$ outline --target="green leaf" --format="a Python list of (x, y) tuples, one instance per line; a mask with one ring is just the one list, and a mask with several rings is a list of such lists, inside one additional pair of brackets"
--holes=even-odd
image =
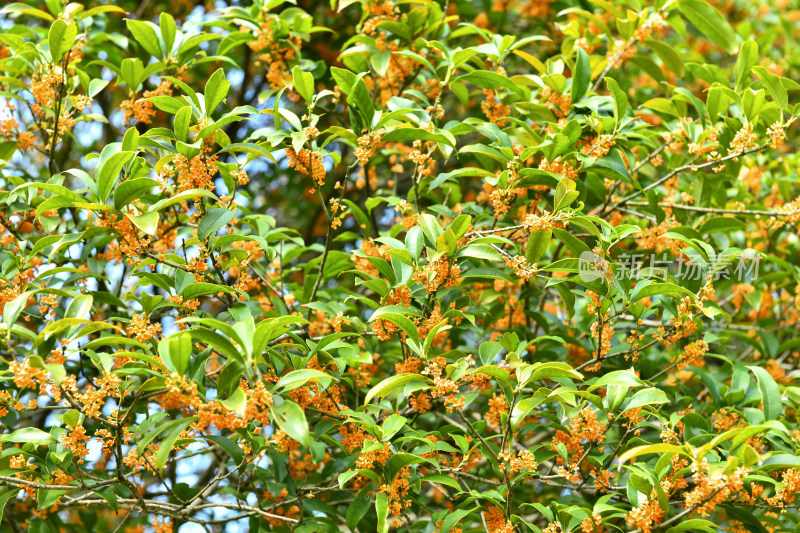
[(522, 94), (522, 89), (513, 82), (509, 77), (485, 70), (477, 70), (458, 77), (453, 81), (466, 81), (482, 89), (498, 90), (500, 88), (504, 88), (518, 94)]
[(534, 230), (528, 238), (528, 243), (525, 247), (525, 260), (532, 265), (536, 264), (544, 255), (553, 238), (553, 230), (549, 228)]
[(321, 383), (325, 389), (336, 378), (322, 371), (314, 369), (299, 369), (288, 373), (279, 380), (275, 385), (274, 390), (282, 390), (289, 391), (310, 383)]
[(684, 72), (684, 64), (679, 54), (669, 45), (664, 42), (652, 39), (648, 39), (646, 42), (647, 46), (655, 52), (669, 71), (679, 77), (682, 77)]
[(471, 511), (460, 509), (455, 510), (447, 513), (442, 522), (440, 533), (449, 533), (456, 524), (463, 518), (468, 515)]
[(188, 368), (192, 350), (192, 344), (190, 332), (183, 331), (169, 336), (159, 342), (159, 353), (167, 369), (179, 375), (184, 375)]
[(761, 522), (760, 520), (753, 516), (753, 515), (749, 510), (733, 505), (723, 505), (726, 514), (732, 519), (741, 522), (748, 531), (752, 533), (768, 533), (768, 531)]
[(237, 414), (241, 417), (245, 417), (246, 412), (247, 400), (246, 395), (241, 386), (234, 388), (234, 392), (227, 397), (229, 398), (219, 401), (222, 405), (231, 411)]
[(638, 390), (626, 405), (624, 409), (625, 411), (648, 405), (669, 403), (669, 398), (664, 391), (654, 387)]
[(699, 229), (700, 234), (717, 233), (726, 233), (732, 231), (746, 230), (747, 226), (744, 222), (738, 219), (730, 217), (713, 217), (705, 220)]
[(349, 96), (357, 80), (356, 75), (352, 72), (348, 70), (335, 67), (331, 67), (330, 70), (332, 76), (337, 85), (345, 95)]
[(693, 532), (698, 531), (702, 531), (710, 533), (717, 533), (719, 529), (718, 525), (708, 520), (702, 519), (690, 519), (679, 522), (681, 523), (668, 529), (666, 533), (679, 533), (685, 531), (689, 531)]
[(409, 383), (413, 382), (430, 383), (431, 379), (420, 374), (399, 374), (386, 378), (372, 388), (367, 394), (364, 399), (364, 405), (369, 404), (372, 399), (376, 397), (380, 399), (386, 396)]
[(758, 366), (749, 366), (747, 367), (756, 377), (758, 386), (762, 399), (764, 416), (768, 420), (777, 420), (783, 412), (783, 405), (779, 388), (773, 377), (763, 368)]
[(740, 48), (734, 71), (735, 75), (735, 89), (737, 93), (741, 93), (748, 83), (753, 68), (758, 62), (758, 53), (759, 51), (757, 42), (753, 40), (749, 40), (744, 42)]
[(53, 22), (50, 28), (48, 35), (48, 39), (51, 58), (54, 63), (58, 63), (66, 52), (74, 45), (75, 38), (77, 34), (77, 24), (67, 24), (63, 19), (58, 19)]
[(639, 446), (628, 450), (619, 456), (618, 463), (620, 466), (633, 458), (648, 454), (664, 454), (668, 453), (672, 454), (676, 453), (680, 453), (684, 455), (689, 456), (683, 447), (665, 443), (657, 443), (659, 444), (654, 444)]
[(591, 66), (589, 56), (582, 48), (578, 47), (575, 64), (575, 70), (573, 74), (571, 92), (571, 101), (573, 104), (579, 101), (586, 93), (591, 82)]
[(762, 467), (771, 471), (776, 469), (795, 468), (800, 468), (800, 457), (784, 453), (775, 453), (763, 460)]
[(286, 400), (281, 403), (273, 406), (270, 412), (275, 419), (279, 427), (291, 438), (299, 443), (307, 449), (309, 446), (309, 429), (307, 420), (303, 409), (293, 401)]
[(28, 427), (19, 429), (9, 434), (0, 435), (0, 442), (8, 442), (25, 444), (26, 443), (30, 443), (36, 445), (49, 445), (55, 443), (56, 439), (48, 433), (45, 432), (37, 428)]
[(437, 252), (444, 254), (451, 257), (454, 256), (457, 250), (457, 239), (453, 231), (449, 228), (436, 238), (436, 246)]
[(27, 307), (27, 303), (31, 293), (29, 292), (24, 292), (12, 300), (5, 303), (3, 309), (3, 320), (6, 327), (6, 331), (10, 335), (12, 326), (16, 323), (17, 319), (23, 310)]
[(179, 420), (165, 436), (160, 443), (155, 459), (155, 465), (158, 470), (162, 470), (172, 450), (174, 443), (180, 436), (184, 429), (197, 420), (197, 417), (191, 417)]
[(16, 497), (20, 490), (14, 490), (12, 489), (0, 495), (0, 521), (2, 521), (3, 516), (6, 503), (11, 499)]
[(230, 293), (235, 291), (226, 285), (200, 282), (202, 283), (193, 283), (184, 288), (182, 292), (184, 299), (191, 299), (203, 296), (217, 293), (221, 291), (229, 292)]
[(388, 496), (382, 492), (378, 492), (376, 495), (377, 529), (377, 533), (387, 533), (389, 528), (388, 515)]
[(716, 449), (721, 444), (729, 440), (733, 439), (730, 449), (732, 453), (743, 443), (751, 437), (757, 434), (769, 430), (769, 426), (761, 425), (763, 426), (750, 426), (735, 428), (727, 431), (715, 437), (710, 441), (701, 447), (696, 453), (696, 458), (699, 460), (712, 450)]
[(159, 211), (178, 203), (194, 200), (199, 197), (206, 197), (214, 199), (215, 201), (219, 201), (219, 199), (213, 192), (202, 189), (191, 189), (191, 190), (179, 193), (174, 196), (160, 200), (151, 206), (151, 211)]
[(125, 215), (136, 227), (145, 233), (152, 236), (157, 236), (157, 232), (159, 219), (159, 213), (156, 211), (150, 211), (138, 216), (134, 216), (127, 213)]
[(87, 94), (90, 98), (94, 98), (98, 94), (106, 87), (108, 86), (109, 82), (108, 80), (104, 80), (97, 78), (93, 78), (90, 82), (87, 90)]
[[(583, 375), (575, 370), (567, 363), (552, 361), (553, 362), (537, 363), (531, 366), (531, 374), (525, 379), (525, 383), (545, 378), (550, 379), (558, 377), (565, 377), (577, 380), (583, 380)], [(524, 374), (521, 371), (519, 374), (521, 379)]]
[(83, 294), (74, 298), (67, 308), (65, 314), (65, 318), (71, 318), (86, 319), (90, 318), (90, 312), (92, 308), (93, 298), (91, 294)]
[(609, 385), (626, 386), (637, 387), (643, 385), (643, 382), (635, 374), (632, 370), (617, 370), (605, 374), (596, 380), (587, 390), (589, 392), (601, 387), (605, 387)]
[(774, 101), (777, 103), (781, 110), (786, 110), (788, 103), (788, 93), (782, 82), (780, 77), (770, 72), (765, 68), (761, 66), (755, 66), (751, 70), (756, 73), (764, 86), (767, 90)]
[(467, 145), (462, 147), (458, 150), (459, 154), (468, 153), (489, 157), (505, 165), (511, 159), (499, 151), (483, 144), (473, 144), (471, 145)]
[(692, 292), (685, 288), (668, 282), (659, 283), (658, 281), (647, 285), (641, 284), (636, 287), (630, 296), (630, 301), (633, 302), (645, 298), (651, 298), (655, 296), (671, 296), (676, 297), (693, 296)]
[[(347, 98), (347, 103), (354, 108), (361, 117), (363, 121), (361, 128), (369, 128), (371, 124), (375, 112), (373, 100), (367, 87), (363, 79), (359, 78), (354, 84)], [(356, 130), (360, 128), (352, 128)]]
[(351, 531), (355, 531), (358, 524), (369, 509), (371, 502), (369, 494), (369, 490), (365, 488), (360, 491), (349, 505), (345, 515), (347, 526)]
[(560, 180), (556, 188), (554, 199), (554, 207), (553, 212), (556, 213), (562, 209), (571, 205), (580, 194), (576, 189), (576, 184), (574, 180), (565, 177)]
[(437, 239), (444, 231), (436, 218), (430, 214), (424, 213), (419, 216), (419, 224), (422, 229), (423, 233), (428, 239), (430, 243), (435, 244)]
[(130, 162), (134, 155), (134, 152), (128, 151), (121, 151), (111, 155), (103, 163), (97, 172), (96, 179), (100, 200), (103, 204), (107, 201), (114, 186), (124, 165)]
[(85, 18), (92, 17), (99, 14), (106, 13), (120, 13), (124, 14), (128, 12), (119, 6), (107, 5), (100, 5), (102, 6), (97, 6), (84, 11), (80, 11), (80, 12), (76, 14), (76, 19), (81, 20)]
[(468, 244), (460, 249), (456, 255), (456, 257), (469, 257), (477, 259), (483, 259), (499, 263), (504, 261), (504, 256), (498, 251), (490, 245), (486, 244)]
[(65, 490), (59, 490), (37, 489), (37, 509), (41, 510), (52, 506), (57, 503), (59, 499), (68, 492)]
[(367, 237), (371, 236), (372, 229), (371, 220), (357, 204), (351, 200), (343, 199), (343, 203), (345, 203), (358, 222), (359, 227), (362, 233)]
[(454, 146), (450, 140), (444, 135), (431, 132), (421, 128), (407, 127), (397, 127), (381, 137), (381, 141), (407, 141), (412, 140), (432, 141), (442, 143), (452, 147)]
[(727, 51), (732, 52), (736, 49), (737, 43), (736, 33), (723, 15), (715, 8), (705, 1), (701, 0), (684, 0), (678, 3), (678, 8), (688, 21), (716, 44), (726, 49)]
[(126, 205), (150, 192), (155, 187), (163, 187), (163, 184), (150, 178), (135, 178), (126, 180), (119, 184), (114, 190), (114, 207), (119, 210)]
[(541, 74), (547, 73), (547, 68), (538, 58), (533, 55), (518, 49), (512, 52), (522, 58), (526, 61), (532, 66)]
[(205, 86), (204, 95), (205, 108), (206, 116), (211, 116), (212, 113), (223, 100), (226, 96), (230, 87), (230, 83), (226, 78), (223, 68), (218, 68), (211, 76)]
[(303, 98), (306, 103), (310, 104), (313, 97), (315, 87), (314, 86), (314, 79), (311, 73), (302, 70), (297, 66), (295, 66), (292, 71), (292, 78), (295, 89), (299, 95)]
[(427, 462), (435, 466), (437, 464), (432, 461), (413, 454), (403, 452), (399, 452), (392, 455), (387, 462), (384, 469), (388, 479), (393, 480), (397, 475), (401, 469), (409, 465), (423, 463)]
[(185, 105), (185, 100), (166, 95), (158, 95), (147, 98), (147, 100), (151, 102), (159, 109), (167, 113), (174, 115)]
[(462, 274), (462, 278), (467, 279), (496, 279), (510, 282), (513, 280), (506, 271), (496, 268), (471, 268)]
[(495, 378), (500, 382), (508, 386), (511, 386), (511, 382), (509, 372), (495, 365), (485, 365), (472, 370), (468, 373), (473, 374), (483, 374), (491, 376)]
[(237, 465), (241, 464), (245, 456), (244, 452), (241, 447), (228, 437), (210, 435), (212, 436), (203, 436), (203, 438), (220, 446), (234, 461)]
[(197, 235), (201, 242), (205, 242), (208, 237), (213, 235), (235, 217), (235, 212), (223, 207), (210, 209), (198, 224)]
[(161, 12), (159, 18), (159, 28), (165, 47), (168, 56), (175, 42), (176, 30), (176, 25), (173, 16), (165, 12)]
[(145, 21), (126, 19), (126, 24), (128, 29), (136, 40), (142, 47), (146, 51), (152, 56), (162, 58), (162, 52), (160, 40), (157, 31), (157, 27), (152, 23)]
[(139, 145), (139, 135), (138, 130), (134, 127), (130, 127), (126, 132), (123, 138), (121, 149), (124, 153), (126, 151), (135, 152)]
[(176, 139), (183, 142), (187, 141), (192, 117), (192, 111), (191, 107), (187, 105), (179, 109), (175, 116), (173, 126)]
[(388, 440), (402, 429), (408, 421), (408, 419), (398, 414), (394, 413), (386, 418), (382, 424), (381, 429), (384, 441)]
[(407, 317), (395, 311), (390, 307), (384, 307), (375, 311), (368, 321), (371, 322), (378, 319), (386, 320), (396, 325), (410, 338), (418, 343), (419, 341), (418, 330), (415, 324)]
[(613, 100), (613, 113), (615, 121), (615, 129), (618, 129), (628, 110), (628, 101), (627, 96), (616, 81), (613, 78), (607, 77), (605, 79), (608, 89), (611, 93)]

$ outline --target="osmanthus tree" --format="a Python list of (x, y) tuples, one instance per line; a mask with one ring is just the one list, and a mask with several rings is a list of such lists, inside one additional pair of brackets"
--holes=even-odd
[(0, 531), (75, 531), (510, 532), (796, 531), (800, 482), (797, 371), (800, 318), (800, 186), (797, 179), (798, 11), (788, 0), (665, 1), (383, 0), (212, 2), (133, 1), (72, 3), (33, 0), (0, 8), (0, 311)]

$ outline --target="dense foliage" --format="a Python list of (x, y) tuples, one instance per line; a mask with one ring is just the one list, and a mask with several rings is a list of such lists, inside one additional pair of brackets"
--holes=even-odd
[(330, 0), (207, 2), (153, 0), (73, 3), (29, 0), (0, 8), (0, 532), (123, 531), (462, 532), (795, 531), (800, 523), (800, 435), (795, 367), (800, 359), (800, 186), (797, 176), (798, 19), (790, 0), (655, 0)]

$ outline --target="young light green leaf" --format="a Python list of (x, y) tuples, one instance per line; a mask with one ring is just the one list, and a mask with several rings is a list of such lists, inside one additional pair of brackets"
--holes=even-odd
[(136, 41), (141, 45), (143, 49), (153, 56), (159, 58), (163, 57), (160, 39), (156, 30), (158, 29), (155, 25), (150, 22), (130, 19), (126, 19), (126, 24), (128, 29), (131, 33)]
[(377, 533), (387, 533), (389, 529), (388, 514), (388, 496), (382, 492), (378, 492), (376, 495), (377, 529)]
[(497, 73), (485, 70), (477, 70), (458, 77), (454, 81), (466, 81), (480, 88), (485, 89), (496, 90), (503, 88), (518, 94), (522, 94), (522, 89), (512, 81), (509, 77), (501, 75)]
[(24, 444), (29, 443), (36, 445), (47, 445), (55, 443), (56, 439), (52, 435), (37, 428), (28, 427), (19, 429), (9, 434), (0, 435), (0, 442), (8, 442)]
[(125, 216), (138, 228), (145, 233), (152, 236), (156, 236), (158, 227), (159, 215), (157, 211), (150, 211), (138, 216), (125, 213)]
[(290, 437), (306, 448), (309, 448), (309, 429), (307, 420), (303, 409), (293, 401), (286, 400), (281, 403), (272, 407), (270, 412), (280, 428)]
[(63, 56), (74, 44), (75, 38), (77, 34), (77, 24), (67, 23), (61, 19), (56, 19), (51, 26), (48, 35), (48, 40), (51, 58), (54, 64), (59, 62)]
[(190, 106), (182, 106), (175, 115), (173, 128), (174, 130), (176, 139), (180, 141), (187, 141), (192, 117), (192, 110)]
[(159, 18), (159, 25), (161, 36), (165, 45), (167, 55), (169, 55), (175, 41), (176, 33), (176, 26), (174, 18), (169, 13), (161, 12)]
[(189, 365), (189, 361), (192, 351), (192, 342), (190, 333), (184, 331), (169, 336), (159, 342), (159, 354), (166, 367), (172, 372), (182, 375), (186, 373)]
[(381, 139), (383, 141), (404, 141), (413, 140), (432, 141), (442, 143), (447, 145), (453, 147), (453, 142), (444, 135), (431, 132), (421, 128), (405, 127), (398, 127), (385, 134)]
[(623, 464), (633, 458), (648, 454), (663, 454), (668, 453), (672, 454), (679, 453), (690, 457), (690, 454), (682, 447), (671, 444), (663, 443), (656, 443), (658, 444), (643, 445), (628, 450), (619, 456), (618, 463), (620, 470)]
[(324, 390), (335, 378), (331, 375), (316, 369), (299, 369), (288, 373), (275, 384), (274, 391), (290, 391), (295, 389), (300, 386), (306, 385), (310, 383), (318, 383), (322, 385)]
[(383, 398), (399, 388), (403, 387), (407, 384), (413, 382), (428, 383), (432, 381), (427, 377), (420, 374), (410, 374), (400, 374), (388, 377), (373, 387), (367, 394), (364, 399), (364, 405), (368, 405), (373, 398)]
[(206, 116), (210, 116), (216, 108), (225, 98), (230, 88), (230, 83), (225, 76), (224, 70), (221, 67), (212, 74), (205, 86), (204, 95), (204, 99)]
[(295, 66), (292, 71), (292, 77), (294, 86), (296, 91), (304, 100), (308, 104), (310, 104), (314, 93), (314, 79), (312, 74), (302, 70), (297, 66)]
[(625, 406), (625, 411), (649, 405), (668, 403), (669, 399), (667, 395), (663, 390), (653, 387), (649, 387), (636, 392), (630, 400)]

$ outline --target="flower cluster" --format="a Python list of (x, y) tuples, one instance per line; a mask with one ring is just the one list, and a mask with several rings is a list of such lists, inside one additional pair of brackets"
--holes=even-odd
[(429, 262), (421, 269), (416, 270), (413, 275), (414, 281), (423, 284), (428, 293), (434, 293), (441, 288), (448, 288), (453, 286), (458, 282), (458, 278), (462, 271), (456, 263), (445, 256), (441, 256)]
[(318, 152), (312, 151), (308, 149), (302, 149), (297, 153), (294, 148), (288, 147), (286, 153), (289, 167), (294, 169), (300, 173), (309, 176), (313, 179), (317, 186), (321, 187), (325, 183), (326, 171), (323, 161), (323, 156)]

